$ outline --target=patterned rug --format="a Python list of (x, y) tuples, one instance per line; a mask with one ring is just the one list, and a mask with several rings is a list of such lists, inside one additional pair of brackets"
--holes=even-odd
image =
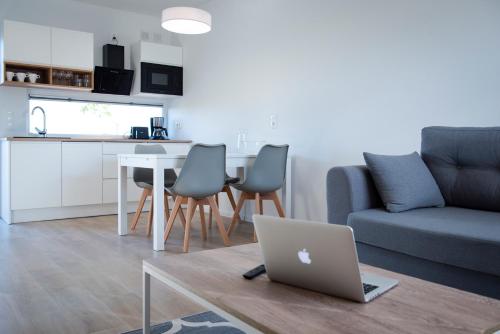
[[(210, 311), (197, 314), (159, 324), (151, 327), (151, 334), (172, 334), (176, 333), (183, 334), (245, 334), (245, 333), (223, 318)], [(131, 331), (122, 334), (142, 334), (142, 329)]]

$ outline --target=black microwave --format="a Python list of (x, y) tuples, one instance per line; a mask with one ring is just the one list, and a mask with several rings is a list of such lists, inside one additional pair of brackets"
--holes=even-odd
[(182, 67), (141, 62), (141, 92), (146, 93), (161, 94), (176, 95), (183, 96), (183, 69)]

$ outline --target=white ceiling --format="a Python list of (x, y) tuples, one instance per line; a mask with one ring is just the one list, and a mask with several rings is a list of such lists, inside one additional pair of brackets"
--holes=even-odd
[(168, 7), (179, 6), (190, 6), (192, 7), (201, 6), (211, 0), (74, 0), (77, 1), (95, 5), (143, 14), (159, 17), (162, 10)]

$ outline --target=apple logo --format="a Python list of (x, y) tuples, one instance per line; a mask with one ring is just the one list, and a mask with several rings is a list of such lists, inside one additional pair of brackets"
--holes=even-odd
[(305, 249), (305, 248), (298, 252), (298, 257), (301, 262), (305, 264), (311, 264), (311, 261), (309, 252)]

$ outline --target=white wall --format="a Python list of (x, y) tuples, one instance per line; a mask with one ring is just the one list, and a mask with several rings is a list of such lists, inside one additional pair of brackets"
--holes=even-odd
[[(130, 69), (130, 44), (137, 42), (141, 39), (141, 30), (152, 34), (160, 34), (162, 43), (175, 44), (177, 39), (160, 27), (160, 14), (156, 17), (131, 13), (69, 0), (0, 0), (0, 26), (3, 26), (3, 20), (7, 19), (94, 33), (95, 65), (102, 65), (102, 46), (111, 42), (112, 37), (115, 33), (120, 44), (125, 46), (125, 66)], [(11, 87), (0, 87), (0, 137), (12, 135), (27, 135), (27, 124), (28, 106), (27, 97), (31, 90)], [(87, 99), (130, 102), (130, 101), (159, 103), (157, 101), (143, 98), (119, 97), (113, 97), (100, 94), (89, 94), (65, 92), (46, 90), (35, 90), (37, 94), (75, 97)]]
[[(261, 0), (246, 1), (213, 0), (206, 7), (213, 15), (213, 31), (204, 35), (183, 37), (185, 73), (185, 94), (170, 110), (170, 123), (182, 121), (182, 127), (175, 135), (203, 142), (225, 142), (234, 146), (239, 128), (247, 129), (251, 139), (263, 139), (270, 143), (289, 143), (295, 160), (293, 178), (294, 194), (293, 198), (295, 217), (326, 220), (325, 175), (331, 166), (363, 163), (362, 151), (392, 154), (408, 153), (419, 149), (421, 128), (428, 125), (479, 126), (500, 125), (500, 2), (495, 0)], [(268, 126), (271, 113), (278, 116), (278, 128), (274, 131)]]

